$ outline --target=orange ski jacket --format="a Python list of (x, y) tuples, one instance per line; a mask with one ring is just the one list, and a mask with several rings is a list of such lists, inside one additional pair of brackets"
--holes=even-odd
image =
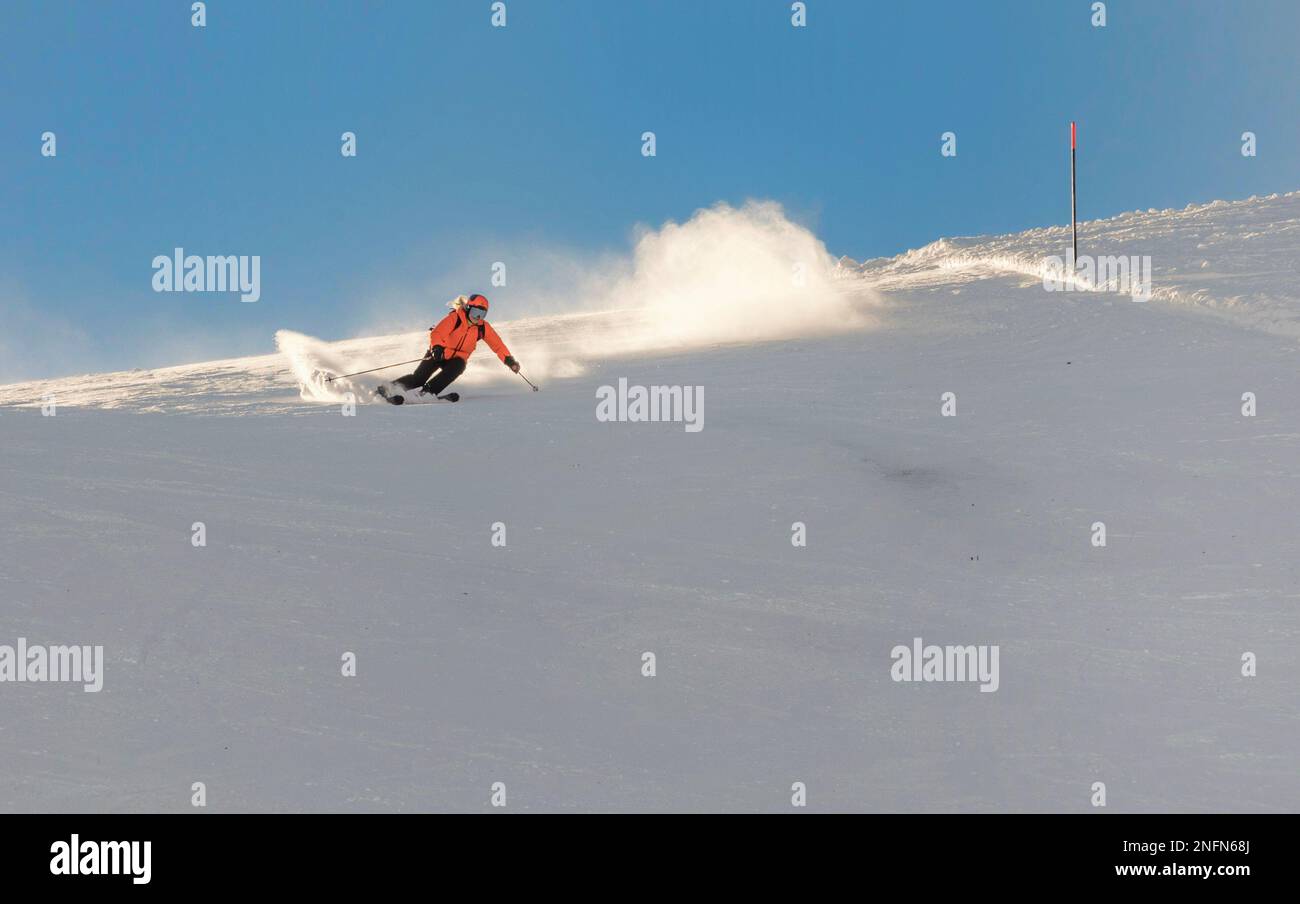
[(452, 310), (440, 323), (430, 329), (429, 347), (441, 346), (444, 350), (444, 359), (457, 358), (468, 359), (473, 352), (479, 339), (483, 339), (496, 355), (504, 362), (510, 355), (509, 350), (491, 325), (486, 320), (476, 325), (471, 323), (468, 317), (462, 309)]

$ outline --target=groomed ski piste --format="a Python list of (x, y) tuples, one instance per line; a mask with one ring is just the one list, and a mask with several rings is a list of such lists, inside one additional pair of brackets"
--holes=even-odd
[[(546, 315), (515, 318), (494, 302), (492, 319), (539, 393), (481, 349), (457, 384), (460, 404), (387, 406), (372, 393), (393, 371), (324, 384), (315, 373), (344, 373), (420, 356), (426, 322), (398, 335), (329, 341), (283, 331), (267, 356), (0, 386), (0, 643), (103, 644), (103, 690), (26, 683), (0, 696), (0, 808), (10, 811), (189, 811), (195, 781), (214, 811), (485, 811), (498, 781), (513, 811), (789, 811), (794, 783), (805, 783), (809, 810), (1093, 812), (1098, 782), (1110, 811), (1291, 811), (1300, 808), (1298, 661), (1300, 625), (1300, 192), (1082, 222), (1081, 254), (1150, 256), (1154, 289), (1147, 303), (1081, 280), (1062, 293), (1043, 289), (1044, 258), (1065, 253), (1069, 228), (940, 241), (889, 260), (838, 259), (772, 204), (714, 208), (640, 237), (629, 257)], [(895, 681), (893, 649), (921, 643), (998, 648), (997, 683)], [(598, 392), (619, 385), (702, 387), (698, 424), (599, 420)]]

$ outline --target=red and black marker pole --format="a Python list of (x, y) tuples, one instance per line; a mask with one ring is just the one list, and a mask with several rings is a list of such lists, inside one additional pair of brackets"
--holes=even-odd
[(1074, 258), (1078, 261), (1077, 215), (1076, 192), (1076, 165), (1077, 131), (1076, 123), (1072, 121), (1070, 125), (1071, 141), (1071, 210)]

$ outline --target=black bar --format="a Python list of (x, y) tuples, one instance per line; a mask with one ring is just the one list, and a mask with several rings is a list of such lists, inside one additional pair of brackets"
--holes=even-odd
[[(1143, 816), (1097, 812), (1071, 815), (822, 815), (804, 811), (781, 818), (750, 816), (559, 816), (504, 820), (505, 810), (474, 815), (243, 815), (200, 812), (180, 815), (45, 815), (0, 817), (0, 875), (7, 891), (30, 887), (49, 892), (245, 891), (281, 888), (337, 894), (351, 888), (372, 890), (403, 884), (448, 892), (465, 881), (486, 889), (525, 881), (539, 895), (559, 881), (562, 887), (588, 886), (598, 877), (629, 894), (638, 889), (681, 887), (670, 878), (703, 870), (732, 889), (782, 881), (847, 882), (876, 893), (885, 888), (939, 888), (966, 883), (988, 890), (1093, 887), (1186, 890), (1196, 886), (1230, 894), (1259, 882), (1276, 884), (1293, 877), (1296, 816)], [(130, 875), (53, 875), (51, 849), (76, 834), (78, 842), (149, 841), (149, 883), (137, 884)], [(1162, 874), (1162, 870), (1215, 869), (1208, 877)], [(1148, 877), (1118, 874), (1134, 867), (1156, 872)], [(1219, 874), (1244, 867), (1248, 875)]]

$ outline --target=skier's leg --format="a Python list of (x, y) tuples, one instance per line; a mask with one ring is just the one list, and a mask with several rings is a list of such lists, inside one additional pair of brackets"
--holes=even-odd
[(398, 378), (392, 382), (402, 387), (403, 390), (409, 390), (423, 385), (438, 367), (442, 363), (431, 358), (426, 358), (417, 367), (414, 373)]
[(452, 358), (444, 361), (441, 371), (424, 385), (424, 392), (439, 396), (444, 389), (462, 374), (466, 366), (465, 358)]

